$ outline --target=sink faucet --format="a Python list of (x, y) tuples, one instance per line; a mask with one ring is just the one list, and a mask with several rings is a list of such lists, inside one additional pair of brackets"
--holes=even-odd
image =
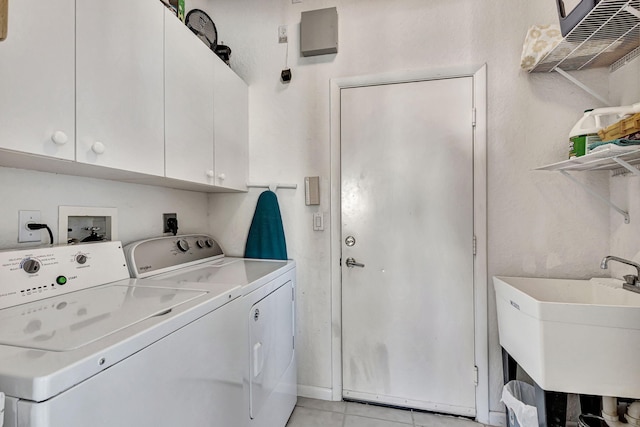
[(601, 269), (607, 269), (609, 260), (615, 261), (635, 267), (637, 271), (637, 275), (633, 276), (625, 276), (625, 279), (628, 284), (633, 285), (640, 286), (639, 278), (640, 276), (640, 264), (636, 263), (632, 261), (615, 256), (610, 255), (603, 258), (600, 265)]

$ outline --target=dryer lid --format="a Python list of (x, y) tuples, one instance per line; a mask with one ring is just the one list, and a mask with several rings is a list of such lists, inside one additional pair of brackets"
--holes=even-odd
[(121, 330), (155, 316), (166, 314), (173, 308), (206, 294), (202, 291), (163, 288), (143, 287), (111, 284), (78, 291), (9, 308), (0, 310), (0, 344), (11, 346), (58, 352), (74, 350)]

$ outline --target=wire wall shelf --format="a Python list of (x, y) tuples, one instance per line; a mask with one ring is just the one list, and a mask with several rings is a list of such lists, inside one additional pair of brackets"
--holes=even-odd
[(557, 171), (567, 178), (585, 189), (586, 191), (597, 199), (606, 204), (623, 216), (625, 223), (630, 223), (630, 218), (629, 213), (613, 203), (607, 198), (596, 192), (590, 187), (574, 177), (569, 171), (589, 171), (608, 170), (612, 171), (612, 176), (630, 173), (640, 176), (640, 171), (638, 167), (640, 164), (640, 150), (638, 146), (630, 147), (620, 147), (613, 145), (609, 145), (603, 149), (583, 156), (567, 160), (538, 168), (535, 170)]
[(560, 171), (585, 171), (608, 170), (614, 170), (622, 168), (626, 168), (626, 165), (634, 166), (633, 169), (626, 169), (630, 172), (638, 172), (635, 166), (640, 164), (640, 150), (637, 145), (635, 148), (625, 147), (607, 146), (607, 148), (601, 151), (597, 151), (583, 156), (574, 158), (538, 168), (535, 170)]
[(580, 23), (569, 32), (562, 41), (533, 68), (530, 72), (551, 72), (557, 69), (568, 71), (611, 66), (616, 63), (619, 69), (621, 59), (626, 62), (640, 53), (640, 0), (601, 0)]

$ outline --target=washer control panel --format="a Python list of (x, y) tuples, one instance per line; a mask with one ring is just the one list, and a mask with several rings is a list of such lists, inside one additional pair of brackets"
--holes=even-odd
[(121, 242), (100, 242), (82, 245), (44, 247), (19, 250), (0, 251), (0, 309), (115, 281), (129, 278)]
[(162, 237), (135, 242), (126, 246), (125, 251), (132, 277), (141, 278), (198, 263), (223, 257), (223, 251), (216, 241), (207, 235), (201, 234)]

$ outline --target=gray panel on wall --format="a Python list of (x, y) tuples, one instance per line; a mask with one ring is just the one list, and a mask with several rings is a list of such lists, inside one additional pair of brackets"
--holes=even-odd
[(303, 12), (301, 15), (300, 33), (301, 41), (300, 39), (301, 53), (304, 56), (311, 56), (336, 53), (338, 52), (338, 17), (336, 7)]

